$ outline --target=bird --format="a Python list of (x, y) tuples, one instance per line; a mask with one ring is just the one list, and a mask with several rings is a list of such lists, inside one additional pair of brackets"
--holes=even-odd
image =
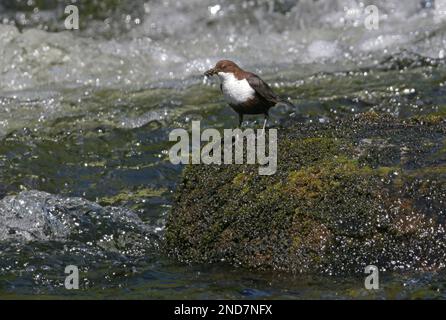
[(234, 62), (230, 60), (219, 60), (215, 66), (204, 73), (205, 77), (210, 77), (214, 75), (218, 76), (221, 82), (220, 87), (224, 97), (230, 106), (239, 116), (239, 127), (242, 126), (244, 115), (252, 115), (263, 114), (265, 118), (263, 129), (264, 133), (269, 116), (269, 109), (279, 103), (283, 103), (295, 107), (291, 103), (283, 99), (276, 94), (274, 92), (268, 84), (257, 75), (251, 72), (246, 71), (241, 68)]

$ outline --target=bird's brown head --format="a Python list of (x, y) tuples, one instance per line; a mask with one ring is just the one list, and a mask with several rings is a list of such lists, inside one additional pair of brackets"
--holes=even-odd
[(221, 60), (219, 61), (218, 61), (214, 68), (211, 69), (205, 72), (206, 77), (207, 76), (211, 76), (220, 73), (218, 72), (231, 73), (236, 73), (240, 71), (241, 70), (239, 66), (235, 63), (233, 61), (227, 60)]

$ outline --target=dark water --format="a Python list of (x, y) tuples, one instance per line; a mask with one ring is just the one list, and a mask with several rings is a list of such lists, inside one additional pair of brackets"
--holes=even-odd
[[(292, 275), (273, 272), (255, 272), (227, 265), (186, 265), (166, 257), (162, 250), (163, 230), (176, 185), (180, 179), (182, 168), (168, 161), (168, 133), (175, 128), (189, 128), (192, 120), (202, 120), (202, 127), (233, 128), (237, 117), (223, 102), (215, 82), (203, 80), (202, 72), (220, 58), (230, 58), (259, 73), (281, 94), (290, 97), (298, 108), (279, 107), (272, 112), (271, 125), (279, 125), (289, 120), (325, 122), (371, 110), (401, 117), (446, 112), (446, 67), (444, 61), (446, 21), (438, 0), (436, 10), (418, 1), (375, 1), (383, 16), (379, 30), (369, 31), (362, 26), (364, 14), (348, 15), (343, 7), (363, 9), (357, 1), (261, 1), (253, 2), (225, 1), (210, 4), (205, 1), (164, 5), (160, 1), (109, 2), (102, 8), (96, 2), (80, 7), (86, 13), (79, 32), (65, 31), (63, 27), (63, 1), (42, 1), (38, 11), (14, 1), (2, 1), (0, 5), (0, 95), (0, 199), (0, 214), (34, 217), (38, 220), (18, 221), (14, 233), (0, 231), (0, 298), (186, 298), (190, 299), (225, 298), (312, 298), (445, 298), (446, 282), (444, 273), (382, 274), (380, 291), (371, 292), (364, 289), (364, 274), (346, 277), (324, 277), (317, 275)], [(69, 264), (78, 265), (81, 272), (81, 290), (75, 292), (64, 289), (64, 267)], [(43, 215), (45, 224), (53, 216), (65, 223), (43, 231), (35, 224)], [(75, 218), (86, 211), (100, 214), (80, 221), (78, 226)], [(35, 228), (36, 234), (25, 234), (20, 227)], [(261, 119), (250, 118), (247, 125), (256, 127)], [(108, 217), (128, 215), (129, 219), (120, 221)]]

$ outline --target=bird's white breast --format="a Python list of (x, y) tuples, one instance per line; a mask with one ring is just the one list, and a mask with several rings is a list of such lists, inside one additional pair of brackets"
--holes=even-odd
[(229, 73), (219, 72), (218, 75), (222, 83), (222, 90), (225, 100), (230, 104), (235, 104), (235, 105), (246, 102), (248, 100), (254, 97), (256, 91), (251, 87), (246, 79), (239, 80), (235, 77), (233, 73)]

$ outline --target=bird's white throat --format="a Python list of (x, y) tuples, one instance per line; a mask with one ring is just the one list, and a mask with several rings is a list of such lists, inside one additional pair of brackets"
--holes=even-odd
[(251, 87), (246, 79), (239, 80), (235, 77), (233, 73), (218, 72), (218, 75), (222, 83), (222, 91), (225, 99), (229, 104), (233, 104), (237, 105), (245, 102), (250, 99), (254, 97), (256, 91)]

